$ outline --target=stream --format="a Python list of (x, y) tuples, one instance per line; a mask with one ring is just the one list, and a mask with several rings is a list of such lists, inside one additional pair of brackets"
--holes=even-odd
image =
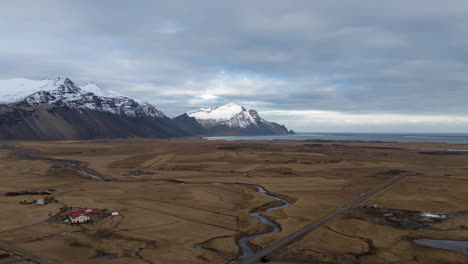
[(263, 195), (275, 200), (282, 202), (283, 204), (280, 206), (268, 208), (260, 212), (256, 212), (250, 211), (249, 214), (255, 217), (263, 223), (273, 228), (273, 230), (269, 232), (257, 234), (241, 238), (239, 241), (239, 245), (243, 253), (240, 257), (240, 259), (248, 258), (254, 254), (253, 248), (249, 247), (249, 242), (257, 238), (277, 233), (281, 232), (281, 229), (279, 225), (273, 221), (268, 219), (267, 217), (262, 216), (263, 211), (264, 212), (277, 210), (288, 207), (292, 204), (286, 200), (272, 195), (262, 187), (257, 185), (256, 186), (258, 192)]
[[(255, 253), (253, 249), (249, 246), (249, 242), (257, 238), (281, 232), (281, 226), (261, 214), (265, 212), (272, 211), (282, 209), (290, 206), (292, 204), (290, 202), (284, 199), (274, 196), (267, 191), (264, 187), (254, 184), (232, 183), (211, 183), (217, 185), (221, 184), (230, 185), (235, 185), (252, 186), (256, 188), (257, 192), (267, 197), (281, 202), (283, 205), (268, 208), (258, 212), (255, 208), (249, 212), (250, 215), (256, 218), (263, 223), (272, 228), (272, 231), (252, 235), (241, 238), (238, 242), (238, 244), (242, 251), (242, 255), (238, 259), (244, 259), (250, 257)], [(211, 249), (203, 247), (202, 243), (195, 245), (195, 248), (207, 250), (211, 250)]]
[[(16, 153), (20, 158), (24, 159), (37, 160), (41, 160), (49, 162), (55, 164), (59, 164), (71, 170), (75, 171), (92, 178), (97, 180), (104, 181), (104, 179), (103, 178), (99, 176), (76, 168), (77, 166), (80, 162), (78, 161), (69, 160), (65, 160), (49, 158), (37, 157), (30, 155), (31, 154), (36, 153), (40, 153), (40, 151), (39, 150), (31, 149), (22, 149), (16, 152)], [(15, 149), (14, 147), (10, 149)]]
[(72, 169), (73, 170), (74, 170), (90, 177), (101, 181), (104, 181), (104, 179), (96, 175), (80, 170)]
[(67, 162), (66, 165), (67, 168), (69, 169), (80, 173), (95, 179), (98, 180), (103, 181), (105, 180), (101, 177), (90, 173), (82, 170), (76, 169), (76, 165), (75, 163)]

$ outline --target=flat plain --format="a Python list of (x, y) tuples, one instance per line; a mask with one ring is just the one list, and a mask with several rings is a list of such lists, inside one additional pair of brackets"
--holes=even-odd
[[(247, 244), (256, 251), (269, 245), (341, 208), (402, 174), (407, 176), (384, 190), (326, 222), (300, 238), (268, 255), (263, 261), (291, 264), (308, 263), (468, 263), (468, 255), (453, 250), (432, 248), (414, 243), (418, 239), (468, 241), (468, 152), (443, 149), (468, 149), (468, 145), (453, 145), (434, 143), (333, 142), (321, 141), (210, 141), (192, 139), (152, 140), (146, 139), (38, 142), (34, 141), (0, 141), (0, 205), (2, 212), (0, 219), (0, 263), (237, 263), (244, 252), (238, 245), (239, 239), (272, 231), (270, 227), (251, 214), (258, 212), (280, 227), (280, 232), (255, 238)], [(67, 208), (96, 208), (119, 214), (109, 214), (88, 223), (72, 225), (64, 221)], [(45, 205), (19, 203), (41, 197), (30, 193), (51, 190), (58, 202)], [(259, 192), (257, 187), (262, 187), (272, 196), (286, 200), (290, 205), (280, 209), (268, 211), (282, 203)]]

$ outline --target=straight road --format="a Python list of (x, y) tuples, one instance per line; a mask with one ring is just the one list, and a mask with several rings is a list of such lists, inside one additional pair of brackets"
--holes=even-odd
[(404, 178), (410, 174), (410, 172), (404, 172), (398, 176), (393, 179), (361, 197), (324, 217), (310, 224), (299, 230), (276, 242), (264, 248), (257, 252), (252, 256), (248, 258), (239, 260), (238, 263), (241, 264), (252, 264), (259, 263), (261, 258), (270, 254), (275, 251), (288, 245), (295, 241), (314, 229), (336, 216), (349, 209), (356, 206), (362, 202), (394, 184)]

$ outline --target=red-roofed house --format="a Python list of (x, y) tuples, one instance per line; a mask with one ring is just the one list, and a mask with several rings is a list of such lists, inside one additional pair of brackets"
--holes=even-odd
[(73, 210), (68, 213), (69, 218), (72, 223), (82, 223), (86, 222), (90, 220), (90, 218), (89, 214), (99, 214), (101, 210), (97, 209), (82, 208), (82, 209)]

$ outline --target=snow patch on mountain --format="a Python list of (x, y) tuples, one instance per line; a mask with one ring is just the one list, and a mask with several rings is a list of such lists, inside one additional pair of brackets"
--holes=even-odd
[(96, 84), (91, 82), (86, 84), (87, 85), (81, 86), (81, 89), (85, 90), (85, 91), (93, 93), (98, 96), (103, 97), (114, 98), (125, 97), (125, 96), (116, 92), (109, 90), (103, 90), (100, 86)]
[(54, 81), (49, 79), (39, 80), (32, 80), (21, 78), (14, 78), (8, 79), (0, 80), (0, 103), (12, 103), (20, 100), (31, 94), (41, 91), (47, 91), (53, 89), (52, 84), (53, 86)]
[(198, 120), (211, 120), (222, 121), (226, 121), (230, 119), (236, 115), (247, 110), (243, 107), (234, 103), (230, 103), (220, 107), (215, 107), (203, 108), (196, 110), (187, 112), (188, 115), (197, 119)]

